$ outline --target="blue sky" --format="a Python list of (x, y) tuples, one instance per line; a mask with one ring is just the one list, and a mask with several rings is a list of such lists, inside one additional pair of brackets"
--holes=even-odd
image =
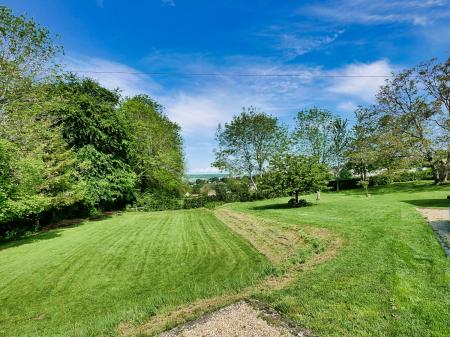
[[(213, 158), (214, 134), (217, 124), (227, 121), (244, 106), (252, 105), (278, 117), (283, 123), (290, 124), (299, 109), (315, 106), (327, 108), (336, 114), (350, 119), (356, 105), (372, 103), (378, 87), (384, 80), (379, 77), (325, 77), (345, 75), (384, 75), (435, 57), (442, 60), (450, 55), (450, 3), (443, 0), (409, 0), (274, 1), (209, 1), (163, 0), (132, 1), (118, 0), (27, 0), (17, 1), (1, 1), (18, 13), (25, 13), (60, 36), (59, 41), (65, 48), (64, 63), (69, 70), (122, 72), (88, 74), (109, 88), (120, 87), (125, 95), (147, 93), (165, 106), (167, 115), (182, 126), (188, 171), (198, 173), (215, 171), (209, 167)], [(304, 77), (238, 77), (242, 74), (282, 74), (303, 73)], [(217, 73), (221, 76), (187, 76), (186, 73)], [(138, 72), (164, 72), (172, 75), (145, 75)]]

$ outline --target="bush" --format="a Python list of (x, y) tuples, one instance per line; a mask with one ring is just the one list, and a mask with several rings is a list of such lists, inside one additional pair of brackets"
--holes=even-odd
[(390, 176), (383, 174), (379, 175), (369, 177), (369, 186), (384, 186), (388, 185), (392, 183), (392, 179)]
[(140, 210), (149, 211), (155, 211), (172, 210), (181, 209), (181, 205), (180, 200), (172, 195), (161, 193), (145, 193), (137, 198), (135, 206)]
[(404, 171), (395, 173), (392, 177), (393, 181), (396, 182), (405, 182), (423, 180), (432, 180), (433, 178), (432, 172), (431, 169), (424, 169), (426, 170), (416, 171)]
[(292, 198), (288, 201), (288, 205), (291, 207), (300, 207), (311, 206), (312, 204), (306, 200), (304, 199), (299, 199), (298, 202), (294, 199), (296, 198)]

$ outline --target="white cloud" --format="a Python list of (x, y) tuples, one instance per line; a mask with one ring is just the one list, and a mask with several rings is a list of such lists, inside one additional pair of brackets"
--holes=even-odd
[(120, 88), (123, 95), (130, 96), (142, 93), (150, 93), (157, 90), (161, 87), (146, 75), (141, 73), (137, 70), (124, 64), (104, 59), (94, 57), (76, 56), (78, 57), (69, 56), (64, 60), (66, 64), (66, 69), (76, 73), (82, 76), (87, 76), (93, 78), (109, 89), (113, 89)]
[(357, 106), (354, 102), (350, 101), (346, 101), (337, 104), (337, 108), (341, 111), (346, 112), (352, 112), (356, 110), (357, 108)]
[(393, 70), (393, 68), (387, 60), (381, 60), (371, 63), (357, 63), (348, 65), (341, 69), (335, 71), (331, 71), (329, 75), (340, 76), (344, 76), (333, 79), (332, 84), (328, 87), (328, 91), (335, 93), (358, 98), (366, 102), (373, 102), (380, 86), (385, 83), (386, 78), (388, 78)]
[[(172, 58), (166, 54), (152, 59), (151, 65), (157, 64), (159, 69), (170, 69), (166, 72), (179, 74), (175, 76), (150, 77), (129, 66), (114, 61), (91, 57), (72, 57), (67, 60), (67, 69), (85, 71), (82, 75), (93, 77), (103, 85), (111, 89), (120, 87), (125, 95), (133, 95), (145, 92), (165, 106), (165, 111), (169, 118), (180, 125), (185, 141), (189, 172), (212, 172), (208, 166), (212, 159), (212, 150), (215, 146), (214, 135), (218, 124), (230, 121), (233, 115), (240, 113), (243, 107), (252, 105), (278, 117), (286, 123), (291, 123), (295, 113), (300, 109), (316, 106), (324, 107), (349, 118), (356, 105), (373, 101), (379, 85), (383, 84), (384, 78), (366, 76), (389, 75), (393, 68), (386, 59), (370, 63), (356, 63), (332, 70), (324, 70), (318, 67), (308, 67), (300, 65), (288, 65), (257, 58), (235, 57), (215, 63), (190, 55), (183, 59), (182, 55)], [(220, 74), (220, 76), (183, 76), (179, 73), (204, 72)], [(279, 76), (239, 76), (239, 74), (259, 74), (266, 75), (275, 74)], [(163, 60), (179, 60), (173, 64), (165, 64)], [(334, 76), (362, 76), (360, 77), (327, 77)], [(301, 76), (283, 76), (283, 75), (301, 74)], [(195, 58), (193, 65), (188, 62)]]
[(337, 2), (326, 2), (319, 5), (301, 7), (298, 11), (299, 14), (311, 15), (341, 23), (373, 24), (402, 22), (417, 25), (426, 25), (440, 18), (449, 17), (449, 9), (445, 7), (449, 1), (437, 0), (422, 1), (418, 0), (409, 1), (403, 0), (344, 0)]

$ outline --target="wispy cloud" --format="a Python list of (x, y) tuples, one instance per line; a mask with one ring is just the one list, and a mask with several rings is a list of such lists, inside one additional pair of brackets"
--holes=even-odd
[(300, 36), (297, 34), (282, 34), (280, 37), (280, 41), (279, 48), (285, 50), (288, 56), (293, 58), (299, 56), (306, 54), (310, 52), (318, 49), (335, 41), (345, 30), (340, 30), (328, 35), (317, 37), (310, 37)]
[(425, 1), (415, 0), (411, 1), (405, 0), (379, 0), (375, 1), (369, 0), (345, 0), (337, 2), (326, 2), (311, 6), (304, 6), (298, 9), (298, 14), (302, 15), (313, 16), (340, 23), (375, 24), (401, 22), (416, 25), (426, 25), (438, 19), (444, 18), (449, 16), (448, 1), (440, 0), (433, 0)]
[(176, 5), (174, 0), (161, 0), (161, 4), (165, 6), (175, 7), (174, 6)]
[(148, 76), (144, 74), (140, 74), (138, 70), (124, 64), (101, 58), (81, 56), (69, 56), (65, 58), (65, 68), (82, 76), (85, 76), (93, 78), (106, 87), (110, 89), (115, 89), (119, 88), (124, 96), (130, 96), (142, 93), (148, 93), (157, 92), (160, 88), (159, 84), (158, 84)]

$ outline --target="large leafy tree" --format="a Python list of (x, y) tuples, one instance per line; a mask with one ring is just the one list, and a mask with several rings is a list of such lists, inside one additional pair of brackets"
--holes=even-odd
[(184, 187), (183, 179), (184, 171), (184, 160), (182, 139), (180, 133), (180, 127), (175, 123), (169, 120), (163, 112), (163, 107), (146, 95), (140, 95), (125, 100), (122, 104), (120, 109), (122, 116), (126, 122), (127, 132), (130, 136), (130, 149), (131, 153), (130, 162), (139, 179), (139, 187), (142, 192), (162, 191), (174, 195), (180, 195)]
[(333, 115), (327, 110), (316, 108), (309, 109), (298, 112), (296, 119), (295, 129), (292, 136), (293, 144), (295, 149), (298, 154), (315, 157), (319, 163), (329, 163), (332, 147), (332, 135)]
[(110, 154), (125, 161), (129, 158), (129, 150), (130, 136), (127, 132), (125, 122), (116, 108), (119, 103), (120, 96), (117, 90), (110, 90), (102, 86), (94, 80), (87, 78), (82, 78), (70, 74), (58, 82), (54, 89), (56, 95), (63, 97), (59, 105), (57, 105), (53, 112), (54, 125), (61, 126), (64, 138), (69, 146), (78, 149), (88, 145), (92, 145), (99, 151)]
[(36, 81), (43, 81), (56, 73), (58, 66), (53, 57), (61, 51), (61, 47), (55, 45), (47, 29), (39, 25), (32, 19), (27, 18), (22, 15), (18, 16), (14, 15), (10, 9), (4, 6), (0, 6), (0, 115), (5, 114), (7, 110), (17, 110), (24, 106), (40, 101), (39, 91), (33, 91)]
[(212, 165), (222, 170), (241, 175), (247, 175), (256, 189), (255, 176), (262, 176), (269, 162), (273, 156), (286, 150), (287, 144), (287, 132), (285, 127), (281, 125), (276, 118), (263, 112), (258, 112), (255, 108), (251, 107), (244, 110), (238, 115), (233, 117), (232, 121), (223, 126), (219, 125), (216, 134), (216, 139), (218, 143), (218, 148), (215, 152), (216, 159)]
[[(448, 110), (449, 104), (449, 62), (438, 64), (433, 61), (414, 69), (408, 69), (397, 74), (382, 87), (377, 96), (377, 116), (379, 123), (383, 128), (386, 136), (390, 135), (397, 139), (395, 149), (401, 149), (406, 143), (423, 159), (424, 163), (432, 168), (436, 184), (446, 182), (450, 171), (450, 147), (449, 143), (450, 127), (450, 119)], [(387, 121), (383, 126), (383, 121)]]
[(346, 161), (346, 153), (349, 147), (351, 139), (351, 133), (346, 119), (336, 118), (331, 125), (331, 138), (330, 157), (330, 161), (333, 168), (335, 172), (336, 180), (337, 191), (339, 191), (339, 182), (341, 175), (343, 169)]
[(300, 195), (317, 191), (326, 187), (329, 179), (329, 172), (328, 167), (324, 164), (318, 163), (316, 158), (301, 155), (283, 154), (275, 157), (270, 161), (269, 170), (264, 176), (262, 180), (263, 189), (268, 192), (272, 192), (276, 194), (288, 194), (294, 196), (296, 205), (298, 204)]

